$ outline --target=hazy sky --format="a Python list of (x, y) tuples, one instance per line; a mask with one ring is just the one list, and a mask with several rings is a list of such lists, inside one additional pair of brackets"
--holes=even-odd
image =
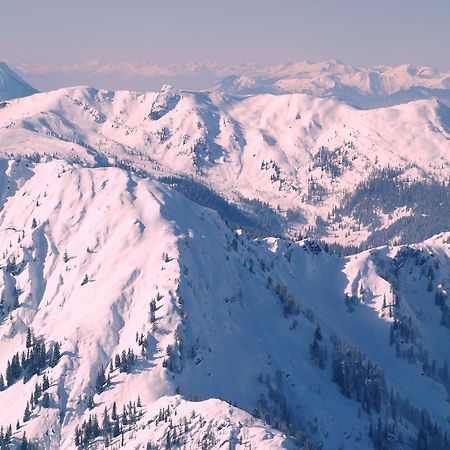
[(107, 63), (142, 61), (158, 64), (210, 61), (226, 64), (252, 61), (267, 64), (304, 60), (318, 61), (339, 58), (352, 65), (398, 64), (431, 65), (445, 70), (450, 69), (450, 0), (184, 0), (75, 0), (71, 1), (51, 0), (1, 0), (0, 59), (14, 64), (18, 62), (53, 63), (83, 62), (95, 59)]

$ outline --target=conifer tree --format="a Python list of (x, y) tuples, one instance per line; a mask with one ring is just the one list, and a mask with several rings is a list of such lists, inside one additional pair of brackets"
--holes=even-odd
[(103, 415), (102, 424), (103, 433), (107, 436), (110, 432), (111, 425), (108, 413), (106, 406), (105, 406)]
[(317, 338), (317, 341), (321, 341), (322, 340), (322, 336), (321, 331), (319, 324), (318, 323), (315, 330), (315, 334), (314, 336), (316, 340)]
[(111, 415), (111, 419), (114, 421), (116, 421), (118, 420), (117, 409), (116, 402), (113, 402)]
[(30, 406), (28, 401), (24, 412), (23, 419), (23, 421), (24, 423), (28, 421), (29, 420), (31, 415), (30, 410)]
[(121, 369), (121, 359), (119, 354), (116, 354), (115, 357), (115, 368), (118, 369), (121, 371), (123, 370), (120, 370)]
[(33, 336), (32, 331), (30, 327), (28, 327), (27, 331), (26, 344), (26, 348), (28, 349), (32, 347), (33, 343)]
[(50, 404), (50, 396), (48, 392), (45, 392), (43, 396), (42, 402), (42, 406), (45, 408), (48, 408)]
[(91, 394), (88, 398), (87, 405), (88, 409), (91, 410), (93, 409), (95, 405), (94, 402), (93, 397)]
[(34, 392), (33, 396), (34, 404), (38, 404), (39, 399), (41, 394), (41, 387), (39, 383), (38, 382), (35, 386)]
[(50, 365), (51, 367), (55, 367), (58, 363), (61, 356), (60, 351), (60, 344), (57, 342), (55, 342), (53, 346), (51, 359), (50, 360)]
[(101, 369), (97, 374), (96, 382), (95, 386), (96, 392), (98, 394), (103, 393), (106, 382), (106, 381), (103, 364), (101, 368)]
[(19, 450), (27, 450), (28, 448), (28, 441), (26, 437), (26, 434), (25, 431), (22, 437), (21, 443), (19, 448), (21, 449)]
[(43, 377), (42, 390), (45, 391), (50, 388), (50, 386), (48, 377), (47, 377), (45, 373)]

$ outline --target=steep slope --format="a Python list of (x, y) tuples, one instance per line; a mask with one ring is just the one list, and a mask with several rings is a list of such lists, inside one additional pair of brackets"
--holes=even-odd
[[(240, 204), (244, 210), (256, 207), (245, 199), (264, 201), (273, 209), (277, 209), (286, 231), (308, 233), (327, 238), (329, 242), (359, 245), (377, 231), (389, 227), (405, 216), (412, 218), (431, 213), (411, 202), (396, 197), (391, 209), (383, 207), (400, 189), (387, 193), (374, 207), (378, 222), (376, 229), (371, 228), (372, 217), (364, 219), (360, 217), (365, 211), (354, 211), (348, 206), (365, 185), (386, 175), (391, 178), (396, 177), (409, 189), (419, 182), (432, 183), (430, 191), (444, 190), (449, 177), (449, 109), (437, 100), (423, 100), (393, 107), (361, 111), (333, 99), (321, 99), (302, 94), (280, 95), (259, 95), (247, 98), (232, 97), (215, 93), (176, 92), (167, 87), (160, 93), (109, 92), (90, 88), (72, 88), (52, 92), (14, 101), (0, 111), (1, 154), (9, 156), (21, 154), (36, 159), (46, 156), (54, 156), (93, 166), (117, 166), (162, 177), (188, 177), (212, 188), (224, 197)], [(419, 233), (419, 240), (447, 229), (443, 226)], [(392, 229), (382, 243), (393, 241), (398, 232)], [(439, 195), (429, 196), (435, 215), (440, 202), (433, 202)], [(414, 222), (409, 228), (425, 228)]]
[[(299, 448), (322, 444), (324, 449), (377, 447), (382, 432), (396, 445), (412, 449), (422, 434), (438, 449), (448, 446), (442, 433), (450, 421), (448, 363), (450, 356), (447, 345), (449, 326), (447, 293), (450, 282), (448, 233), (415, 247), (381, 248), (347, 258), (332, 257), (313, 241), (289, 242), (273, 238), (253, 240), (227, 226), (215, 211), (198, 206), (168, 187), (117, 168), (89, 168), (60, 161), (40, 162), (3, 160), (2, 165), (2, 206), (0, 232), (3, 244), (1, 297), (2, 321), (0, 328), (0, 373), (10, 375), (0, 395), (0, 425), (21, 423), (13, 438), (20, 439), (23, 433), (44, 448), (73, 448), (75, 439), (103, 448), (106, 441), (131, 448), (165, 448), (176, 442), (189, 448), (219, 448), (226, 443), (231, 448)], [(117, 407), (117, 420), (113, 418), (113, 404)], [(106, 406), (107, 421), (102, 420)]]
[[(7, 372), (6, 361), (11, 360), (16, 352), (26, 348), (27, 327), (32, 328), (37, 343), (41, 337), (52, 352), (57, 341), (61, 343), (61, 358), (57, 364), (48, 361), (41, 364), (50, 381), (50, 399), (45, 409), (39, 400), (25, 429), (29, 437), (37, 437), (46, 448), (73, 448), (75, 427), (85, 414), (87, 420), (89, 399), (95, 393), (97, 376), (102, 365), (106, 368), (115, 355), (133, 348), (139, 357), (130, 375), (111, 369), (111, 386), (96, 402), (92, 414), (115, 401), (120, 406), (140, 397), (145, 410), (139, 418), (139, 426), (149, 429), (139, 434), (147, 441), (158, 439), (153, 416), (160, 408), (181, 409), (193, 425), (186, 434), (186, 440), (194, 442), (209, 433), (213, 442), (221, 416), (227, 417), (228, 431), (222, 431), (226, 439), (242, 439), (264, 448), (259, 439), (270, 441), (269, 448), (291, 448), (278, 433), (219, 402), (194, 405), (169, 398), (152, 407), (154, 402), (163, 396), (175, 394), (176, 387), (163, 366), (164, 349), (175, 340), (177, 325), (181, 320), (176, 301), (178, 265), (163, 254), (177, 255), (175, 225), (160, 215), (161, 204), (171, 201), (171, 194), (159, 186), (133, 180), (130, 175), (117, 169), (77, 169), (60, 162), (34, 166), (23, 162), (18, 164), (11, 162), (8, 167), (4, 164), (4, 194), (6, 205), (1, 217), (3, 242), (11, 241), (11, 246), (5, 249), (2, 292), (1, 358), (3, 375)], [(27, 380), (25, 384), (7, 376), (8, 388), (0, 393), (3, 406), (0, 419), (3, 426), (23, 419), (27, 401), (42, 377), (36, 375), (34, 365), (28, 374), (21, 372), (18, 378)], [(149, 306), (152, 297), (157, 298), (157, 331), (150, 333)], [(209, 421), (208, 428), (191, 420), (192, 409)], [(146, 349), (143, 356), (135, 339), (137, 332), (142, 333)], [(160, 433), (166, 439), (167, 429), (167, 425)]]
[(11, 99), (29, 96), (36, 93), (38, 91), (27, 83), (5, 63), (0, 61), (0, 101), (3, 104), (0, 104), (0, 108), (5, 106), (4, 102)]

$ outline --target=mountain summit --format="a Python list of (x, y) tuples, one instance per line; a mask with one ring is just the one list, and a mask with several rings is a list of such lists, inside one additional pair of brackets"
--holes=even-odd
[(10, 100), (16, 98), (25, 97), (39, 92), (24, 80), (5, 63), (0, 61), (0, 101), (5, 101)]

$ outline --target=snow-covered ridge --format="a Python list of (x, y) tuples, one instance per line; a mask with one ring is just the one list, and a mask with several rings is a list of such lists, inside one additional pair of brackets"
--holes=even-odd
[[(248, 97), (235, 97), (218, 93), (177, 91), (167, 87), (159, 93), (114, 92), (82, 87), (59, 90), (10, 101), (0, 112), (0, 154), (8, 157), (21, 155), (35, 158), (54, 157), (93, 166), (119, 166), (158, 177), (186, 176), (212, 188), (226, 198), (239, 202), (241, 198), (257, 199), (283, 211), (294, 210), (299, 218), (292, 226), (301, 231), (315, 225), (317, 216), (325, 221), (342, 202), (345, 195), (351, 194), (373, 175), (389, 168), (399, 169), (404, 180), (441, 182), (449, 179), (450, 113), (447, 107), (436, 99), (422, 100), (396, 106), (363, 111), (331, 98), (322, 99), (305, 94), (259, 95)], [(329, 229), (330, 241), (350, 242)], [(358, 236), (358, 242), (364, 241), (370, 233), (364, 230)]]
[[(449, 384), (444, 365), (450, 360), (448, 341), (450, 318), (446, 309), (450, 275), (449, 233), (443, 234), (417, 246), (374, 249), (348, 258), (331, 257), (314, 241), (291, 242), (273, 238), (254, 240), (229, 228), (214, 211), (200, 207), (161, 183), (136, 177), (119, 168), (89, 168), (61, 161), (36, 164), (26, 160), (1, 161), (1, 190), (2, 208), (0, 217), (2, 321), (0, 325), (0, 372), (5, 375), (15, 353), (35, 349), (44, 342), (48, 353), (43, 360), (24, 367), (0, 390), (0, 425), (20, 423), (13, 435), (14, 443), (25, 435), (45, 448), (74, 448), (76, 437), (101, 448), (108, 442), (128, 448), (166, 448), (168, 440), (196, 448), (218, 448), (225, 443), (233, 448), (301, 448), (301, 441), (332, 450), (347, 443), (358, 448), (373, 448), (378, 417), (388, 425), (405, 448), (415, 448), (423, 407), (427, 412), (423, 433), (447, 428), (450, 412), (447, 399)], [(335, 359), (346, 361), (346, 351), (358, 361), (377, 390), (359, 391), (361, 379), (355, 374), (346, 389), (347, 375), (336, 373)]]

